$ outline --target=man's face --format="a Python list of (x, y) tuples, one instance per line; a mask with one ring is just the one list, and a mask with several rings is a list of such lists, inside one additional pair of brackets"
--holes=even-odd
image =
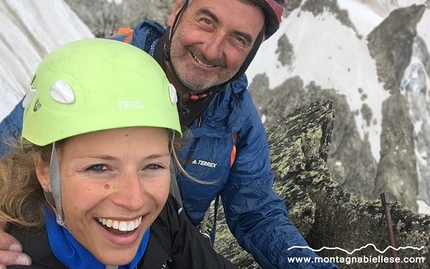
[[(182, 83), (195, 92), (202, 92), (211, 87), (226, 82), (236, 74), (251, 50), (264, 24), (264, 16), (262, 11), (257, 5), (242, 3), (238, 0), (193, 0), (183, 14), (173, 35), (171, 43), (171, 61)], [(176, 5), (173, 13), (167, 22), (171, 26), (181, 6)]]

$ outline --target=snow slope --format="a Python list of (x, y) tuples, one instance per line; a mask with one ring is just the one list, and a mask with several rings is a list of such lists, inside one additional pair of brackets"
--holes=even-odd
[[(378, 123), (382, 122), (381, 104), (390, 95), (378, 81), (375, 62), (369, 54), (366, 37), (373, 29), (385, 19), (393, 9), (414, 4), (420, 4), (425, 1), (394, 1), (374, 0), (370, 1), (346, 0), (337, 0), (340, 9), (347, 10), (350, 19), (356, 28), (354, 29), (343, 24), (329, 11), (325, 11), (322, 15), (315, 16), (310, 12), (295, 9), (281, 24), (280, 29), (268, 42), (264, 42), (251, 65), (246, 73), (250, 82), (258, 74), (266, 74), (269, 78), (269, 87), (273, 89), (289, 78), (299, 76), (307, 86), (312, 80), (317, 85), (327, 89), (333, 88), (345, 96), (352, 110), (359, 112), (364, 102), (372, 108), (373, 118)], [(377, 124), (367, 125), (362, 116), (356, 116), (356, 123), (362, 139), (366, 133), (372, 146), (372, 153), (376, 161), (379, 161), (381, 125)], [(294, 62), (290, 65), (283, 65), (278, 61), (277, 41), (282, 35), (286, 35), (294, 50)], [(428, 25), (430, 25), (430, 12), (425, 12), (424, 17), (418, 25), (418, 33), (430, 45), (430, 36)], [(360, 97), (364, 95), (368, 97), (364, 100)]]
[(0, 99), (0, 120), (6, 116), (21, 99), (24, 94), (30, 79), (37, 65), (44, 56), (59, 46), (72, 41), (80, 39), (94, 37), (88, 28), (67, 5), (61, 0), (45, 0), (41, 1), (33, 0), (1, 0), (0, 5), (0, 46), (0, 81), (2, 96)]

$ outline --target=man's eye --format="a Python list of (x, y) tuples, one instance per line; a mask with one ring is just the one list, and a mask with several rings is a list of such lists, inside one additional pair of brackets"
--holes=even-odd
[(241, 47), (247, 47), (251, 45), (244, 37), (240, 36), (235, 36), (234, 39), (235, 44), (236, 44)]
[(88, 167), (86, 170), (99, 171), (103, 171), (107, 169), (107, 167), (105, 165), (101, 164), (96, 164), (98, 165), (93, 165)]

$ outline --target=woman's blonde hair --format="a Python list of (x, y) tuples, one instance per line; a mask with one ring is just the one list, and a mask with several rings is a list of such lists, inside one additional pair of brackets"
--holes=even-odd
[(9, 154), (0, 160), (0, 219), (19, 226), (41, 228), (44, 223), (44, 218), (42, 210), (42, 205), (45, 201), (43, 191), (37, 179), (33, 159), (34, 156), (40, 156), (43, 161), (49, 161), (50, 156), (51, 146), (39, 147), (23, 139), (19, 144), (17, 143)]

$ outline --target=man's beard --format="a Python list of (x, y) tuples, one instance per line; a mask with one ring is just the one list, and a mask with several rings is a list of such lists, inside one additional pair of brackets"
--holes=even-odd
[(190, 46), (184, 47), (179, 40), (180, 32), (180, 27), (178, 27), (171, 41), (170, 56), (170, 60), (173, 66), (174, 70), (170, 70), (176, 73), (176, 75), (182, 84), (196, 93), (203, 92), (211, 88), (222, 84), (228, 81), (236, 74), (240, 67), (233, 71), (227, 72), (225, 62), (220, 60), (209, 62), (208, 65), (214, 65), (219, 67), (223, 72), (211, 75), (208, 80), (206, 72), (197, 69), (190, 75), (186, 76), (192, 68), (188, 68), (183, 59), (187, 57), (189, 59), (191, 53), (199, 59), (206, 59), (201, 51), (197, 48)]

